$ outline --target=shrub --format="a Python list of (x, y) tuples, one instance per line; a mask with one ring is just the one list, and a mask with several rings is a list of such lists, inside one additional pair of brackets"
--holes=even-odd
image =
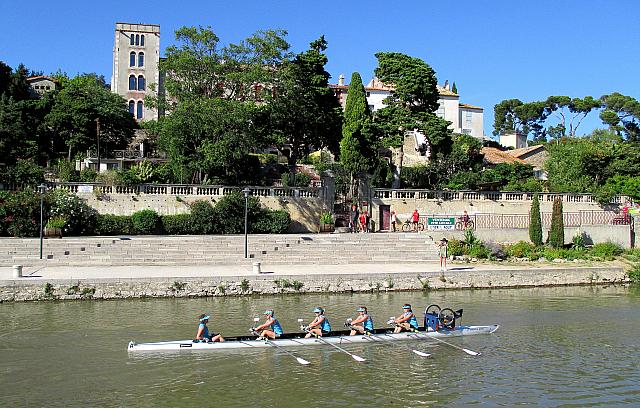
[(332, 224), (333, 222), (333, 217), (331, 213), (329, 212), (324, 212), (326, 213), (322, 213), (320, 217), (320, 223), (323, 224)]
[(79, 174), (75, 169), (75, 165), (71, 162), (64, 159), (59, 159), (56, 166), (58, 174), (58, 177), (61, 182), (71, 182), (78, 181)]
[[(0, 191), (0, 235), (6, 236), (23, 237), (34, 237), (39, 235), (40, 207), (40, 196), (28, 190), (14, 192), (6, 192)], [(45, 215), (48, 208), (45, 206)]]
[(564, 231), (563, 210), (562, 201), (560, 198), (556, 198), (553, 203), (551, 226), (549, 233), (548, 241), (552, 248), (562, 248), (564, 245)]
[(128, 235), (133, 233), (134, 231), (132, 220), (130, 216), (119, 216), (108, 214), (97, 214), (94, 232), (97, 235)]
[(97, 213), (94, 209), (88, 206), (84, 200), (69, 192), (64, 190), (53, 190), (48, 192), (46, 198), (49, 204), (50, 209), (49, 214), (51, 218), (59, 217), (63, 218), (67, 221), (63, 231), (65, 235), (83, 235), (91, 233), (93, 231)]
[(264, 210), (260, 215), (252, 230), (255, 233), (263, 233), (278, 234), (287, 232), (291, 221), (289, 213), (283, 210)]
[(518, 243), (511, 245), (507, 247), (507, 252), (509, 256), (517, 258), (525, 258), (523, 257), (531, 258), (531, 254), (535, 251), (536, 247), (534, 245), (524, 241), (519, 241)]
[(579, 229), (578, 229), (572, 239), (572, 249), (576, 250), (581, 251), (586, 249), (585, 240), (585, 233)]
[(592, 256), (599, 257), (605, 260), (613, 260), (615, 256), (621, 255), (624, 252), (621, 246), (613, 242), (607, 241), (607, 242), (595, 244), (592, 248), (590, 252)]
[[(215, 207), (217, 215), (217, 224), (215, 230), (216, 233), (229, 234), (239, 234), (244, 232), (245, 197), (240, 192), (234, 192), (224, 197), (218, 201)], [(258, 197), (250, 196), (248, 200), (248, 219), (250, 231), (248, 232), (253, 232), (256, 222), (260, 217), (261, 209)]]
[(49, 219), (46, 224), (46, 228), (53, 228), (64, 229), (64, 228), (66, 224), (66, 220), (62, 217), (56, 217)]
[(466, 229), (464, 233), (465, 237), (463, 241), (463, 244), (468, 248), (470, 248), (475, 245), (482, 245), (481, 241), (477, 238), (476, 238), (474, 233), (472, 229), (468, 228), (470, 229)]
[(451, 239), (448, 243), (448, 251), (449, 255), (454, 256), (461, 256), (465, 254), (465, 247), (462, 241), (455, 239)]
[(0, 172), (0, 183), (4, 183), (23, 186), (35, 187), (44, 181), (44, 169), (38, 165), (31, 159), (19, 160), (12, 166)]
[(490, 254), (490, 250), (480, 243), (478, 243), (473, 245), (469, 248), (469, 252), (468, 255), (473, 258), (484, 259), (489, 258)]
[(628, 274), (629, 278), (632, 282), (637, 284), (640, 283), (640, 264), (636, 264), (629, 270)]
[(111, 186), (120, 184), (120, 178), (119, 173), (115, 170), (109, 170), (98, 173), (96, 177), (95, 181)]
[(154, 234), (158, 232), (159, 220), (158, 214), (154, 211), (149, 209), (145, 209), (134, 213), (131, 217), (133, 227), (135, 232), (142, 235), (150, 235)]
[(193, 234), (211, 234), (216, 232), (217, 226), (219, 223), (218, 213), (217, 212), (209, 201), (199, 200), (190, 204), (190, 215), (192, 224), (189, 228)]
[(311, 177), (305, 173), (295, 173), (295, 182), (293, 183), (290, 182), (290, 173), (283, 173), (281, 177), (281, 181), (283, 186), (288, 187), (308, 187), (311, 182)]
[(97, 171), (92, 168), (88, 168), (81, 169), (79, 179), (83, 182), (95, 182), (96, 179), (98, 174)]
[(179, 214), (175, 215), (164, 215), (160, 217), (162, 228), (165, 234), (172, 235), (186, 235), (197, 234), (194, 231), (194, 226), (193, 219), (191, 214)]
[(529, 236), (532, 243), (537, 246), (541, 246), (543, 242), (542, 224), (541, 221), (540, 206), (538, 194), (535, 194), (531, 206), (530, 215)]

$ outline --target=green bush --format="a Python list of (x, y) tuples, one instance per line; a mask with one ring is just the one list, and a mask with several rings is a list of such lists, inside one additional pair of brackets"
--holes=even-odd
[(35, 187), (44, 181), (44, 169), (38, 165), (31, 159), (19, 160), (12, 166), (0, 171), (0, 183), (11, 184), (19, 186), (24, 186)]
[(98, 174), (97, 171), (92, 168), (88, 168), (81, 169), (79, 178), (81, 182), (95, 182), (96, 179)]
[(535, 252), (536, 248), (535, 245), (525, 241), (520, 241), (515, 244), (507, 246), (506, 249), (508, 255), (512, 257), (519, 258), (531, 258), (531, 254)]
[(585, 252), (581, 251), (577, 251), (572, 249), (554, 248), (545, 248), (543, 252), (543, 257), (550, 261), (557, 259), (572, 260), (579, 259), (584, 259), (588, 256)]
[(59, 159), (56, 166), (58, 174), (57, 173), (58, 177), (61, 182), (73, 182), (78, 181), (79, 177), (79, 173), (75, 169), (75, 165), (71, 162), (64, 159)]
[(451, 239), (448, 243), (448, 254), (452, 256), (461, 256), (465, 254), (465, 247), (462, 241), (455, 239)]
[(63, 231), (65, 235), (86, 235), (91, 233), (94, 229), (97, 213), (93, 208), (89, 207), (84, 200), (67, 191), (58, 189), (48, 192), (46, 198), (49, 204), (49, 217), (53, 218), (58, 217), (64, 218), (67, 221)]
[(469, 251), (468, 255), (473, 258), (484, 259), (488, 258), (491, 254), (490, 250), (480, 243), (476, 243), (469, 248)]
[(640, 282), (640, 264), (636, 264), (629, 270), (628, 275), (630, 280), (634, 283), (639, 284)]
[(193, 234), (212, 234), (216, 232), (219, 222), (218, 213), (209, 201), (199, 200), (190, 204), (190, 215), (192, 224), (189, 228)]
[(134, 213), (131, 217), (133, 226), (135, 232), (141, 235), (150, 235), (154, 234), (158, 232), (159, 220), (158, 214), (154, 211), (149, 209), (145, 209)]
[(112, 186), (121, 184), (119, 175), (118, 171), (114, 170), (109, 170), (98, 173), (95, 179), (96, 182), (102, 183), (109, 186)]
[(281, 177), (281, 181), (283, 186), (288, 187), (308, 187), (311, 182), (311, 177), (305, 173), (295, 173), (295, 182), (293, 183), (290, 182), (290, 173), (283, 173)]
[(289, 213), (283, 210), (264, 210), (260, 215), (252, 230), (254, 233), (275, 234), (286, 233), (291, 221)]
[(162, 229), (166, 234), (171, 235), (187, 235), (198, 234), (194, 230), (194, 226), (192, 220), (192, 214), (177, 214), (175, 215), (165, 215), (161, 216), (161, 221)]
[(328, 212), (324, 212), (326, 213), (322, 213), (320, 217), (320, 224), (332, 224), (333, 222), (333, 217), (332, 213)]
[[(215, 229), (215, 233), (228, 234), (237, 234), (244, 233), (244, 225), (245, 199), (242, 193), (235, 192), (221, 198), (214, 207), (217, 214), (217, 224)], [(259, 218), (262, 211), (260, 205), (259, 199), (251, 195), (248, 200), (248, 214), (249, 232), (253, 232), (256, 222)]]
[(623, 248), (619, 245), (613, 242), (607, 241), (607, 242), (595, 244), (591, 249), (590, 253), (592, 256), (601, 258), (605, 260), (613, 260), (617, 256), (623, 254)]
[[(11, 192), (0, 191), (0, 235), (4, 236), (25, 237), (34, 237), (39, 235), (40, 209), (40, 196), (32, 191), (24, 190), (25, 191)], [(47, 210), (45, 206), (45, 215)]]
[(109, 214), (97, 214), (94, 230), (94, 234), (99, 235), (111, 236), (112, 235), (129, 235), (134, 233), (134, 229), (131, 216), (120, 216)]

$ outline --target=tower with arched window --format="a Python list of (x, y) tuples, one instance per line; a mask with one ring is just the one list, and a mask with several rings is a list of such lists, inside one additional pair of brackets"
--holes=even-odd
[[(158, 91), (162, 91), (159, 87), (162, 83), (159, 70), (160, 46), (160, 25), (142, 24), (116, 23), (113, 56), (113, 72), (111, 80), (111, 91), (121, 95), (127, 102), (128, 111), (139, 121), (158, 119), (158, 111), (146, 107), (145, 97)], [(149, 86), (156, 83), (154, 87)]]

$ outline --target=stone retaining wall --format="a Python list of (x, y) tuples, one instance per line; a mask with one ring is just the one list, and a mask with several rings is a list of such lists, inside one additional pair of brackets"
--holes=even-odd
[(252, 276), (197, 278), (104, 279), (66, 280), (45, 281), (28, 278), (0, 281), (0, 301), (30, 301), (86, 299), (114, 299), (172, 297), (238, 296), (261, 294), (302, 293), (323, 293), (389, 291), (530, 287), (549, 286), (628, 283), (628, 277), (621, 267), (541, 268), (526, 267), (519, 269), (506, 269), (490, 271), (465, 270), (462, 266), (447, 272), (442, 280), (438, 272), (418, 274), (412, 273), (366, 274), (326, 274), (310, 275)]

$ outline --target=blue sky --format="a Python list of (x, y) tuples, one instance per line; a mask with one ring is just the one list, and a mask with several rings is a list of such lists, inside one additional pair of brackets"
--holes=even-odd
[[(279, 28), (289, 31), (288, 40), (296, 52), (306, 49), (308, 43), (324, 34), (329, 43), (327, 68), (336, 83), (341, 72), (348, 80), (353, 71), (359, 71), (366, 83), (371, 77), (376, 64), (375, 53), (381, 51), (397, 51), (421, 58), (435, 69), (440, 83), (447, 79), (457, 84), (462, 102), (482, 106), (485, 110), (485, 134), (491, 135), (493, 120), (493, 106), (504, 99), (517, 98), (526, 101), (545, 99), (548, 95), (598, 96), (616, 91), (640, 99), (640, 82), (638, 75), (640, 64), (640, 0), (606, 0), (470, 1), (390, 1), (328, 0), (323, 2), (254, 0), (234, 1), (168, 1), (164, 0), (106, 1), (29, 1), (1, 0), (0, 5), (0, 60), (15, 68), (22, 61), (28, 68), (50, 73), (60, 69), (71, 75), (86, 72), (96, 72), (110, 79), (115, 22), (149, 23), (160, 24), (162, 49), (174, 42), (174, 30), (184, 25), (211, 25), (223, 43), (239, 41), (259, 29)], [(592, 114), (579, 133), (601, 126), (596, 114)]]

